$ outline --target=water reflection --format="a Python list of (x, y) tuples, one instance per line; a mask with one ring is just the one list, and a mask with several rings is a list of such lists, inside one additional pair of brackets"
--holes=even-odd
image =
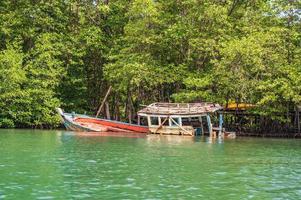
[(224, 139), (221, 137), (214, 138), (212, 137), (205, 137), (205, 142), (211, 144), (220, 144), (224, 143)]
[(147, 135), (146, 139), (148, 143), (160, 142), (174, 144), (190, 143), (194, 143), (195, 142), (195, 138), (190, 136), (186, 136), (168, 135), (161, 135), (149, 134), (151, 135)]
[(194, 137), (190, 136), (168, 135), (153, 134), (137, 133), (115, 132), (62, 132), (64, 133), (60, 133), (57, 135), (63, 137), (61, 138), (67, 140), (73, 137), (80, 138), (90, 138), (107, 137), (128, 138), (145, 138), (147, 142), (160, 142), (174, 144), (190, 143), (203, 142), (211, 144), (220, 144), (224, 142), (225, 141), (221, 138), (211, 138), (207, 136), (196, 136)]
[(70, 135), (72, 135), (78, 137), (119, 137), (136, 138), (143, 138), (147, 136), (147, 134), (143, 133), (124, 132), (65, 132), (65, 134)]

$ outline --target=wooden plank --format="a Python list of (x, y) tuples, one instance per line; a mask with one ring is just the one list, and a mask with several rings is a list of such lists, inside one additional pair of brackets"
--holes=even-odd
[(219, 137), (223, 137), (222, 132), (223, 121), (223, 117), (222, 113), (219, 113), (219, 134), (218, 132), (219, 136), (218, 134)]
[(212, 127), (211, 120), (209, 115), (207, 115), (207, 121), (209, 133), (210, 137), (214, 136), (212, 135), (213, 133)]
[(181, 126), (172, 118), (170, 118), (173, 122), (175, 124), (181, 129), (185, 132), (189, 134), (190, 135), (194, 135), (186, 130)]
[(206, 113), (196, 114), (179, 115), (161, 114), (152, 114), (138, 113), (139, 116), (149, 117), (147, 116), (154, 117), (160, 117), (164, 118), (170, 116), (168, 117), (179, 118), (184, 118), (195, 117), (206, 116)]
[(144, 108), (137, 113), (142, 114), (142, 113), (147, 114), (166, 114), (173, 115), (198, 114), (212, 112), (222, 109), (222, 108), (219, 104), (205, 103), (191, 103), (187, 104), (171, 103), (154, 103)]
[[(149, 128), (150, 132), (155, 134), (156, 129), (157, 130), (156, 134), (167, 135), (180, 135), (182, 130), (177, 126), (172, 127), (170, 126), (164, 126), (158, 130), (157, 131), (158, 126), (153, 126)], [(184, 126), (183, 128), (187, 131), (182, 135), (187, 135), (192, 136), (194, 131), (193, 127), (189, 126)]]
[(110, 92), (111, 92), (112, 86), (110, 86), (101, 104), (99, 108), (95, 117), (97, 118), (99, 115), (106, 101), (108, 96), (109, 96)]
[[(160, 123), (159, 127), (156, 130), (154, 133), (157, 133), (158, 130), (161, 128), (162, 128), (163, 124), (168, 120), (168, 117), (165, 118), (162, 123)], [(160, 118), (159, 118), (160, 119)], [(161, 121), (161, 120), (160, 121)]]
[(198, 119), (200, 119), (201, 127), (202, 135), (204, 135), (204, 128), (203, 123), (202, 116)]

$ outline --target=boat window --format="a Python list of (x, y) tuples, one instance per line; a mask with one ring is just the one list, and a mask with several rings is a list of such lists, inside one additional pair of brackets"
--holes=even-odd
[(149, 125), (148, 124), (147, 121), (147, 117), (141, 116), (140, 119), (140, 125), (145, 126)]
[[(172, 118), (172, 120), (171, 120), (171, 126), (177, 126), (177, 124), (179, 125), (179, 118)], [(177, 122), (175, 123), (175, 122)], [(176, 123), (178, 123), (176, 124)]]
[(198, 117), (185, 117), (187, 118), (182, 118), (182, 125), (185, 126), (192, 126), (197, 127), (201, 126), (200, 118)]
[[(165, 126), (169, 126), (169, 122), (168, 118), (164, 117), (161, 117), (161, 124), (162, 122), (164, 127)], [(163, 123), (163, 122), (164, 122), (165, 123)]]
[(199, 117), (192, 117), (191, 120), (193, 122), (198, 122), (199, 121)]
[(192, 117), (191, 120), (191, 125), (194, 127), (201, 127), (201, 125), (200, 118), (198, 117)]
[(185, 126), (191, 125), (191, 120), (188, 118), (182, 118), (182, 125)]
[(159, 121), (158, 117), (150, 117), (151, 123), (151, 125), (159, 125)]

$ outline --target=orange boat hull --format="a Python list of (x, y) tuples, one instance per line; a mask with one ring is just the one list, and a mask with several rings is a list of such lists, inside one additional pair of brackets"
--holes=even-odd
[(128, 131), (144, 133), (150, 132), (149, 131), (148, 127), (125, 123), (117, 121), (110, 120), (106, 120), (94, 118), (85, 118), (79, 117), (75, 119), (76, 122), (83, 123), (87, 123), (99, 125), (103, 126), (107, 128), (107, 131)]

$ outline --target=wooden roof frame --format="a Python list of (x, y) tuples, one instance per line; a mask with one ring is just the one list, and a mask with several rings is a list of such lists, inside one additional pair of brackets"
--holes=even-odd
[(218, 104), (211, 103), (207, 102), (197, 103), (164, 103), (156, 102), (158, 103), (153, 103), (138, 111), (138, 116), (170, 116), (189, 117), (193, 117), (206, 115), (209, 113), (213, 113), (219, 110), (223, 109), (223, 107)]

